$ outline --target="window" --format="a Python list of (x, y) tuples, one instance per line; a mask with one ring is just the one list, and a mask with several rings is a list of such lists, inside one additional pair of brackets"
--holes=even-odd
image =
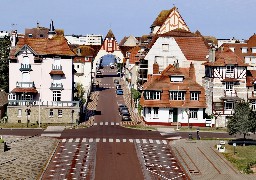
[(184, 76), (171, 76), (170, 79), (171, 82), (183, 82), (184, 78)]
[(34, 36), (31, 34), (29, 34), (28, 37), (31, 38)]
[(53, 117), (54, 113), (53, 115), (53, 109), (50, 109), (49, 113), (49, 117)]
[(58, 117), (62, 117), (62, 110), (58, 110)]
[(256, 110), (256, 101), (252, 101), (251, 104), (253, 112), (254, 111)]
[(169, 51), (169, 44), (162, 44), (162, 50), (165, 51)]
[(234, 107), (234, 103), (232, 102), (225, 102), (225, 110), (232, 110)]
[(153, 108), (154, 114), (154, 118), (158, 118), (158, 109), (160, 108)]
[(234, 65), (227, 65), (226, 68), (226, 73), (233, 74), (234, 72)]
[(112, 45), (112, 42), (109, 42), (108, 44), (108, 48), (109, 46), (111, 49)]
[(79, 65), (77, 65), (77, 68), (79, 68)]
[(149, 106), (148, 111), (148, 116), (151, 117), (151, 108)]
[(162, 56), (155, 56), (155, 63), (156, 61), (159, 66), (159, 71), (163, 71), (164, 69), (164, 57)]
[(42, 34), (40, 34), (40, 37), (44, 37), (44, 35)]
[(256, 47), (252, 47), (252, 53), (256, 53)]
[(18, 117), (22, 117), (22, 109), (18, 109)]
[(198, 109), (189, 109), (189, 118), (196, 119), (198, 119)]
[(146, 100), (160, 100), (161, 96), (161, 92), (159, 91), (145, 91), (145, 96), (144, 96)]
[(246, 55), (245, 59), (245, 63), (250, 63), (250, 57), (247, 57)]
[(53, 91), (53, 101), (61, 101), (61, 91)]
[(199, 99), (199, 92), (191, 92), (190, 95), (190, 100), (193, 100), (198, 101)]
[(243, 47), (242, 49), (242, 53), (247, 53), (247, 47)]
[(169, 109), (169, 119), (172, 119), (173, 115), (173, 109)]
[(225, 90), (229, 92), (233, 91), (234, 86), (234, 82), (226, 82), (226, 89)]
[(170, 94), (170, 100), (185, 100), (185, 92), (183, 91), (171, 91)]

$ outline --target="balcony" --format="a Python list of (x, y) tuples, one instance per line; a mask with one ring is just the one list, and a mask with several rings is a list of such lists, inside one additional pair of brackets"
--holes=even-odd
[(224, 96), (219, 99), (224, 100), (228, 100), (237, 101), (242, 99), (239, 97), (238, 98), (237, 91), (236, 90), (230, 91), (228, 91), (224, 90)]
[(35, 88), (35, 86), (34, 82), (16, 82), (16, 87), (19, 88)]
[(16, 88), (15, 88), (10, 92), (15, 93), (38, 93), (38, 91), (36, 89), (34, 82), (16, 82)]
[(50, 73), (48, 74), (53, 75), (62, 75), (60, 76), (65, 75), (62, 69), (62, 66), (60, 65), (52, 65), (52, 69)]
[(21, 66), (19, 70), (22, 71), (32, 71), (31, 66), (31, 64), (21, 64)]
[(64, 90), (63, 85), (62, 83), (51, 83), (50, 91), (51, 90)]
[(78, 101), (55, 101), (57, 102), (51, 101), (43, 101), (27, 100), (8, 100), (8, 105), (11, 106), (28, 106), (26, 105), (35, 106), (39, 106), (40, 103), (40, 106), (55, 107), (53, 106), (64, 107), (78, 107), (80, 106), (80, 102)]

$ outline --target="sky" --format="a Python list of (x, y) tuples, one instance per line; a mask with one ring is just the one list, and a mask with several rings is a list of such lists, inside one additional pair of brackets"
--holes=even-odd
[(169, 10), (175, 5), (178, 9), (182, 17), (192, 32), (199, 30), (203, 36), (214, 36), (220, 39), (226, 38), (247, 39), (256, 32), (256, 9), (256, 0), (43, 0), (14, 0), (10, 1), (6, 0), (1, 2), (1, 7), (0, 29), (5, 31), (16, 30), (20, 33), (24, 33), (26, 28), (35, 28), (38, 21), (41, 27), (49, 27), (50, 21), (53, 20), (56, 29), (64, 29), (65, 35), (73, 35), (100, 34), (104, 37), (111, 28), (118, 42), (125, 36), (133, 35), (140, 36), (150, 33), (150, 26), (162, 10)]

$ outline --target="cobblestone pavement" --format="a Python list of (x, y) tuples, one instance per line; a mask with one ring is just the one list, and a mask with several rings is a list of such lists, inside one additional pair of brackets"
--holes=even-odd
[(0, 179), (30, 179), (32, 180), (39, 179), (44, 167), (46, 166), (47, 162), (58, 143), (59, 140), (46, 137), (32, 137), (10, 136), (3, 136), (3, 138), (8, 145), (10, 149), (5, 152), (0, 152)]
[(95, 160), (97, 148), (96, 143), (90, 140), (86, 143), (86, 139), (76, 138), (78, 139), (63, 139), (59, 145), (45, 173), (44, 174), (42, 179), (46, 180), (57, 179), (94, 179)]
[(256, 175), (246, 175), (242, 174), (238, 171), (226, 160), (224, 156), (213, 147), (220, 142), (215, 140), (207, 141), (191, 141), (183, 139), (180, 140), (171, 141), (170, 146), (173, 151), (175, 155), (179, 160), (188, 175), (193, 179), (197, 180), (201, 179), (204, 180), (208, 179), (221, 180), (249, 180), (256, 179)]

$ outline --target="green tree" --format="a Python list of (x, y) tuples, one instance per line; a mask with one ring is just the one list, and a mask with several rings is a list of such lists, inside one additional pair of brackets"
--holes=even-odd
[(85, 91), (83, 85), (81, 83), (77, 83), (76, 90), (77, 88), (77, 95), (78, 99), (82, 102), (83, 105), (86, 101), (86, 99), (84, 99), (84, 97)]
[(10, 37), (8, 36), (3, 37), (5, 38), (0, 38), (0, 89), (2, 89), (6, 92), (9, 92), (9, 63), (8, 58), (10, 50), (10, 46), (11, 42), (10, 41)]
[(234, 114), (228, 122), (227, 127), (228, 132), (231, 136), (232, 135), (239, 133), (244, 135), (244, 139), (246, 135), (246, 134), (250, 132), (255, 132), (256, 126), (256, 113), (252, 111), (252, 110), (249, 103), (247, 102), (242, 101), (235, 104), (234, 113)]

